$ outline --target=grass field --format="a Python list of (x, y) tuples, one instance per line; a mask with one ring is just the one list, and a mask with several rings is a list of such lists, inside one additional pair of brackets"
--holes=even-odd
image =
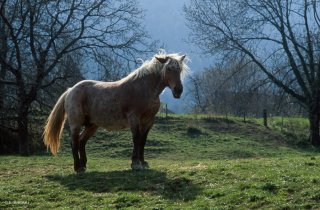
[(109, 133), (101, 130), (87, 143), (88, 169), (84, 174), (74, 174), (73, 169), (71, 151), (68, 141), (69, 136), (68, 131), (64, 133), (63, 145), (58, 156), (54, 157), (46, 153), (29, 157), (9, 156), (0, 156), (0, 209), (110, 209), (298, 209), (320, 209), (320, 150), (312, 147), (306, 143), (308, 124), (305, 119), (285, 119), (273, 118), (270, 122), (270, 129), (264, 128), (260, 120), (250, 119), (247, 123), (243, 123), (242, 119), (232, 118), (227, 119), (215, 117), (189, 115), (185, 116), (159, 117), (149, 135), (146, 150), (146, 158), (150, 165), (150, 169), (143, 171), (130, 171), (130, 158), (132, 147), (129, 132), (119, 132)]

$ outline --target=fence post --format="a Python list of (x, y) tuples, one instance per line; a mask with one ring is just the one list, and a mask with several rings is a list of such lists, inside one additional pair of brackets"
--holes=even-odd
[(267, 110), (265, 109), (263, 109), (263, 115), (264, 125), (267, 129), (268, 128), (267, 115)]
[(281, 132), (283, 130), (284, 122), (284, 116), (282, 112), (281, 117)]
[(165, 104), (165, 108), (166, 118), (168, 117), (168, 111), (167, 104)]

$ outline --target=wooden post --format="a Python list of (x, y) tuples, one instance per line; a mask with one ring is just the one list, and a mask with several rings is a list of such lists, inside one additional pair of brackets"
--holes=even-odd
[(167, 104), (165, 104), (165, 108), (166, 118), (168, 117), (168, 111)]
[(268, 128), (267, 115), (267, 110), (265, 109), (263, 109), (263, 115), (264, 125), (267, 129)]
[(281, 132), (283, 130), (284, 122), (284, 116), (282, 112), (281, 116), (282, 120), (281, 121)]

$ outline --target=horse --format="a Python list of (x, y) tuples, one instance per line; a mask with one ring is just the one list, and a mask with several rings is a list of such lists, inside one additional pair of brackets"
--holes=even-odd
[(160, 95), (167, 86), (171, 89), (173, 97), (179, 99), (183, 91), (182, 79), (189, 69), (186, 63), (186, 55), (176, 54), (168, 54), (160, 52), (145, 62), (138, 68), (128, 75), (120, 80), (112, 82), (107, 82), (91, 80), (83, 80), (67, 90), (61, 95), (47, 119), (43, 134), (44, 143), (54, 156), (56, 155), (60, 146), (60, 140), (65, 121), (67, 119), (70, 127), (72, 152), (74, 161), (74, 168), (75, 172), (84, 172), (86, 169), (87, 160), (85, 147), (88, 140), (95, 132), (99, 126), (110, 131), (120, 130), (130, 128), (132, 134), (133, 148), (131, 159), (131, 166), (132, 170), (142, 170), (148, 168), (149, 164), (144, 158), (144, 149), (148, 133), (154, 124), (155, 116), (160, 107)]

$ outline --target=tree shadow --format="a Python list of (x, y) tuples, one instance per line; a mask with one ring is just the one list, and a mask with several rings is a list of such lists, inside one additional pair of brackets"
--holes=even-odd
[(80, 174), (58, 175), (47, 175), (46, 178), (50, 181), (57, 182), (71, 190), (79, 189), (96, 193), (111, 192), (140, 192), (148, 192), (152, 194), (159, 195), (166, 199), (175, 200), (181, 200), (185, 201), (194, 200), (201, 191), (201, 187), (197, 184), (193, 183), (193, 181), (187, 178), (183, 177), (168, 178), (165, 172), (154, 170), (135, 171), (129, 170), (123, 170), (121, 171), (99, 172), (98, 171), (88, 172)]

